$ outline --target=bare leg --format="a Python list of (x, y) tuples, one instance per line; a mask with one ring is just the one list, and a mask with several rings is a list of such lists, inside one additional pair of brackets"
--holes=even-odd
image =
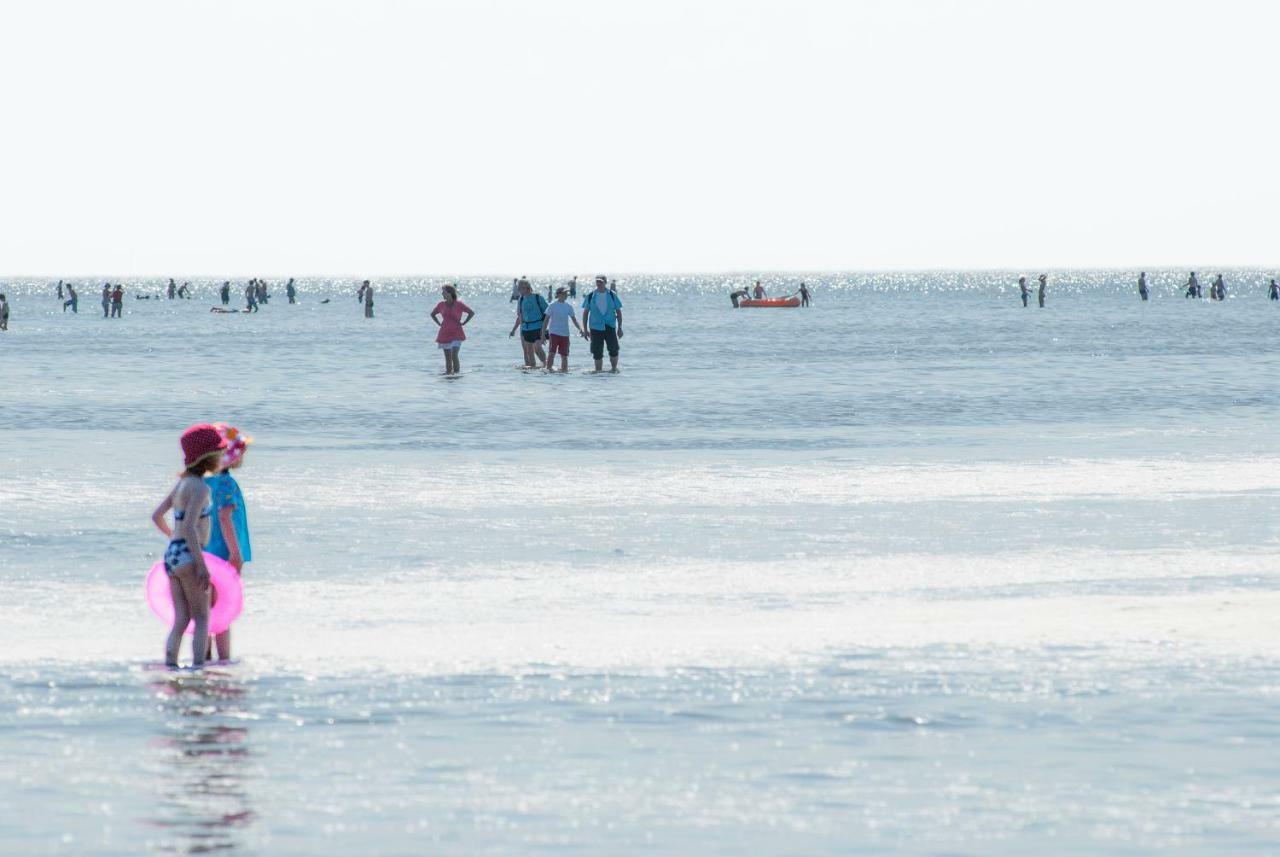
[(179, 580), (186, 595), (186, 599), (194, 625), (193, 654), (193, 668), (203, 667), (208, 646), (208, 634), (210, 595), (207, 583), (202, 584), (196, 580), (196, 572), (194, 564), (176, 569), (176, 576)]
[(228, 630), (216, 635), (215, 640), (216, 640), (217, 652), (219, 660), (227, 661), (231, 659), (232, 655), (231, 639), (230, 630)]
[(523, 338), (523, 333), (521, 333), (521, 342), (523, 351), (524, 363), (526, 368), (534, 367), (536, 365), (531, 351), (531, 344)]
[(561, 356), (561, 373), (568, 373), (568, 364), (567, 353), (562, 352), (560, 356)]
[(451, 349), (442, 349), (445, 362), (445, 374), (448, 375), (452, 373)]
[(618, 372), (619, 354), (610, 354), (609, 356), (611, 367), (612, 372)]
[(185, 629), (191, 618), (190, 611), (183, 588), (176, 576), (170, 576), (169, 580), (171, 596), (173, 602), (175, 615), (173, 624), (167, 639), (165, 649), (165, 665), (177, 668), (180, 646)]
[(545, 368), (547, 364), (547, 357), (540, 340), (534, 344), (533, 353), (537, 358), (540, 365)]

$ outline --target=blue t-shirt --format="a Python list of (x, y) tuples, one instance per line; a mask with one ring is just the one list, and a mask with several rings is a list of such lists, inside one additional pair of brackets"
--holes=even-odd
[(574, 313), (573, 307), (568, 302), (554, 301), (547, 309), (546, 314), (549, 318), (548, 327), (548, 332), (553, 335), (566, 336), (570, 335), (570, 320)]
[(247, 563), (252, 560), (252, 554), (244, 500), (240, 487), (228, 471), (204, 478), (210, 488), (215, 512), (212, 523), (210, 540), (205, 550), (214, 555), (226, 560), (230, 559), (229, 548), (223, 536), (217, 512), (226, 507), (232, 507), (232, 519), (243, 562)]
[(520, 299), (520, 310), (522, 322), (522, 330), (541, 330), (547, 306), (546, 300), (537, 294), (530, 294)]
[(587, 294), (582, 305), (583, 309), (589, 310), (589, 325), (592, 330), (603, 330), (607, 327), (616, 327), (616, 311), (622, 308), (622, 302), (616, 293), (607, 290), (603, 292), (593, 290)]

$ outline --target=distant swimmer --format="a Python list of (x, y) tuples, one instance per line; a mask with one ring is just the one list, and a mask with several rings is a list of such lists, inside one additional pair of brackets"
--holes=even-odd
[(297, 289), (296, 288), (294, 279), (290, 278), (286, 286), (286, 294), (289, 304), (296, 304)]
[(230, 301), (230, 282), (225, 280), (219, 291), (221, 303), (225, 306), (228, 305)]
[(1039, 285), (1038, 288), (1038, 301), (1040, 309), (1045, 307), (1047, 279), (1047, 274), (1041, 274), (1038, 278)]
[(474, 316), (474, 312), (465, 304), (458, 299), (458, 293), (455, 285), (445, 285), (442, 289), (442, 301), (437, 304), (430, 314), (439, 327), (436, 339), (439, 350), (443, 351), (445, 359), (445, 375), (452, 376), (460, 375), (459, 353), (462, 342), (466, 339), (465, 326)]
[(65, 287), (68, 300), (63, 303), (63, 313), (69, 306), (73, 312), (78, 314), (78, 294), (72, 284), (67, 283)]
[(175, 281), (171, 278), (170, 278), (168, 283), (167, 292), (168, 299), (172, 300), (175, 299), (177, 289)]
[(105, 283), (102, 290), (101, 305), (103, 310), (104, 318), (109, 317), (111, 304), (111, 284)]
[(6, 295), (0, 292), (0, 332), (7, 331), (10, 313), (10, 310)]
[(1275, 301), (1280, 300), (1280, 285), (1278, 285), (1276, 280), (1273, 276), (1270, 280), (1269, 290), (1268, 295), (1270, 300)]
[(123, 305), (124, 291), (121, 284), (116, 284), (111, 297), (111, 318), (121, 318)]
[(1184, 298), (1198, 298), (1202, 295), (1196, 272), (1192, 271), (1190, 274), (1189, 279), (1186, 285), (1186, 290), (1184, 294)]
[(799, 295), (801, 299), (801, 307), (808, 307), (811, 302), (811, 294), (807, 287), (806, 283), (802, 281), (799, 290)]
[(1018, 282), (1022, 304), (1025, 309), (1028, 305), (1030, 291), (1025, 276), (1020, 276)]
[(1140, 276), (1138, 280), (1138, 291), (1142, 301), (1148, 301), (1149, 295), (1145, 271), (1140, 273)]
[(739, 304), (740, 300), (748, 298), (750, 294), (748, 287), (742, 287), (730, 293), (730, 298), (734, 308), (739, 308)]
[(254, 313), (259, 312), (255, 283), (251, 281), (246, 287), (244, 293), (246, 304), (245, 312)]
[(363, 285), (364, 309), (364, 318), (374, 318), (374, 289), (370, 282), (366, 280)]
[(754, 299), (759, 300), (766, 297), (766, 291), (759, 280), (757, 280), (754, 285), (753, 294)]
[(520, 296), (513, 326), (508, 337), (514, 337), (517, 330), (521, 331), (521, 341), (525, 368), (545, 368), (547, 363), (546, 355), (542, 345), (544, 320), (548, 304), (542, 296), (533, 292), (528, 281), (522, 279), (519, 283)]

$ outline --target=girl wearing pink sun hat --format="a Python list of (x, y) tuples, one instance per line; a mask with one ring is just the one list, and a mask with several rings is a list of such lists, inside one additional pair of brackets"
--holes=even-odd
[[(216, 471), (204, 480), (211, 493), (215, 515), (210, 538), (205, 550), (211, 554), (226, 560), (240, 573), (246, 563), (251, 562), (252, 554), (246, 508), (242, 491), (231, 471), (240, 467), (244, 461), (244, 456), (253, 439), (236, 428), (225, 423), (215, 423), (214, 427), (225, 445)], [(217, 651), (219, 660), (228, 660), (232, 657), (230, 629), (216, 635)]]
[[(169, 582), (174, 609), (174, 621), (165, 645), (165, 664), (176, 668), (180, 644), (188, 623), (194, 621), (193, 666), (199, 669), (206, 659), (210, 602), (210, 576), (201, 551), (210, 534), (210, 490), (203, 480), (204, 475), (217, 471), (227, 444), (219, 431), (211, 424), (196, 424), (183, 431), (180, 441), (185, 466), (177, 483), (152, 514), (152, 521), (170, 540), (164, 555), (164, 566)], [(173, 509), (173, 527), (169, 525), (164, 516)]]

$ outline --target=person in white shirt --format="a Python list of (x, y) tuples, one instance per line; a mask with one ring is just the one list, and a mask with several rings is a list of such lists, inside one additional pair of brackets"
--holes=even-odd
[(573, 326), (584, 339), (587, 335), (579, 323), (575, 315), (574, 307), (567, 302), (568, 290), (562, 287), (556, 290), (555, 301), (548, 305), (545, 313), (544, 338), (549, 341), (546, 365), (547, 371), (554, 372), (554, 360), (557, 353), (561, 355), (561, 373), (568, 373), (568, 358), (570, 342), (569, 323), (572, 322)]

